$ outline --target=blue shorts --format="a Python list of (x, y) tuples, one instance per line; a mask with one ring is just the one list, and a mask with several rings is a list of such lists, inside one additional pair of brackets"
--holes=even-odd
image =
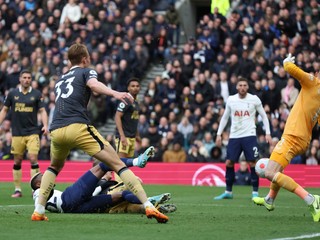
[(104, 212), (108, 208), (112, 207), (112, 200), (111, 195), (101, 194), (102, 195), (92, 196), (92, 194), (96, 187), (99, 180), (90, 170), (82, 176), (72, 185), (65, 190), (62, 194), (62, 202), (63, 202), (61, 207), (65, 213), (95, 213)]
[(226, 159), (228, 159), (232, 161), (233, 162), (238, 162), (240, 156), (243, 150), (246, 160), (247, 161), (251, 161), (253, 162), (257, 160), (259, 156), (259, 151), (258, 147), (257, 138), (256, 136), (250, 136), (248, 137), (239, 138), (235, 138), (229, 139), (229, 140), (227, 148), (227, 152)]

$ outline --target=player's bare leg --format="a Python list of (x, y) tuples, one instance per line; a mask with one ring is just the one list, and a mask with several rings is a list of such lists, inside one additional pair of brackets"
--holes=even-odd
[(140, 201), (144, 206), (146, 210), (146, 214), (148, 218), (155, 218), (159, 223), (163, 223), (167, 222), (169, 218), (163, 214), (158, 211), (147, 198), (147, 196), (140, 182), (130, 169), (129, 170), (121, 160), (113, 148), (109, 144), (102, 150), (98, 153), (93, 156), (104, 163), (118, 174), (125, 184), (133, 194), (135, 194)]

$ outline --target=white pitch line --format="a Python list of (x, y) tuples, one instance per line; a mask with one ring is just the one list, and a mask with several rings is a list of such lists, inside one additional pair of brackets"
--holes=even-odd
[(303, 235), (295, 237), (280, 238), (272, 239), (269, 240), (288, 240), (303, 239), (309, 239), (313, 238), (318, 237), (320, 236), (320, 233), (315, 233), (313, 234)]
[[(172, 201), (174, 203), (178, 205), (189, 206), (198, 206), (211, 207), (209, 206), (218, 207), (224, 207), (228, 206), (228, 208), (245, 208), (249, 207), (258, 208), (263, 206), (258, 206), (252, 203), (250, 203), (247, 205), (230, 205), (226, 204), (208, 203), (198, 203), (200, 204), (192, 203), (194, 204), (186, 203), (179, 203)], [(291, 206), (277, 205), (276, 208), (281, 208), (292, 209), (292, 207)], [(303, 205), (294, 208), (298, 209), (305, 209), (305, 206), (302, 204)]]
[(26, 207), (33, 206), (35, 205), (0, 205), (0, 208), (9, 208), (22, 207)]

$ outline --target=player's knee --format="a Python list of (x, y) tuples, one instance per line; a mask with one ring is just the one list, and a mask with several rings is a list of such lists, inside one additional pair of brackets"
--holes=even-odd
[(38, 159), (36, 158), (31, 158), (30, 156), (30, 164), (34, 165), (37, 164), (38, 164)]
[(14, 163), (18, 165), (21, 165), (23, 158), (23, 156), (21, 155), (14, 155)]
[(273, 169), (266, 168), (264, 173), (265, 177), (266, 178), (271, 181), (272, 181), (276, 173)]
[(60, 165), (52, 165), (52, 164), (47, 168), (51, 170), (50, 171), (56, 174), (57, 176), (58, 174), (62, 169), (63, 167), (63, 164), (62, 166)]
[(225, 165), (226, 163), (226, 167), (231, 167), (229, 168), (234, 167), (234, 162), (233, 162), (230, 160), (226, 160)]

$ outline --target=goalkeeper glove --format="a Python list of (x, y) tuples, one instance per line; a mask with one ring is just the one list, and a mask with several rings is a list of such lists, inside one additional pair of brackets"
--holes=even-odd
[(295, 63), (295, 57), (291, 55), (293, 54), (289, 53), (287, 57), (287, 59), (286, 57), (283, 61), (283, 64), (287, 62)]

